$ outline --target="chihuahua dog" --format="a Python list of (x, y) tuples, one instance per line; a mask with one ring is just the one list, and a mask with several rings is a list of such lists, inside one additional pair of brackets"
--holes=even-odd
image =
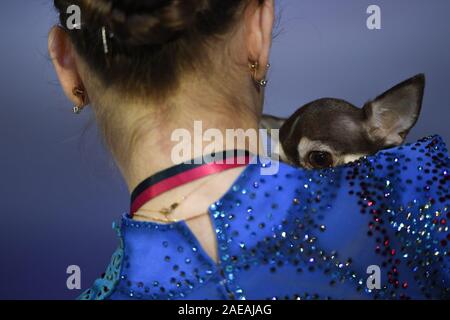
[(299, 109), (288, 119), (283, 119), (271, 116), (263, 116), (261, 127), (267, 129), (279, 129), (280, 150), (279, 155), (281, 160), (290, 164), (308, 169), (319, 169), (337, 166), (351, 162), (384, 149), (401, 145), (412, 128), (417, 122), (421, 109), (425, 86), (425, 77), (422, 73), (395, 86), (373, 100), (367, 102), (361, 109), (343, 100), (331, 98), (320, 99), (307, 104)]

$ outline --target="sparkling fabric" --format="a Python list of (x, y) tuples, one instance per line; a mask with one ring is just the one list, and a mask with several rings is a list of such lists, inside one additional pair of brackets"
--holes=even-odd
[[(80, 299), (411, 299), (438, 299), (450, 297), (449, 234), (450, 203), (449, 182), (450, 160), (444, 143), (439, 136), (422, 139), (415, 143), (383, 151), (350, 164), (332, 169), (308, 171), (280, 164), (279, 174), (272, 176), (261, 176), (261, 165), (249, 165), (227, 193), (209, 208), (209, 212), (216, 231), (220, 262), (216, 264), (205, 252), (184, 221), (168, 225), (133, 221), (127, 214), (122, 217), (119, 233), (121, 244), (105, 274), (88, 290), (81, 295)], [(368, 266), (378, 266), (380, 271), (380, 289), (372, 289), (368, 285)]]

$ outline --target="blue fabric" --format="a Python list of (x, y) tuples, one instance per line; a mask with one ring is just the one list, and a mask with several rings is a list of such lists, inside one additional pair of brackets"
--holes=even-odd
[[(123, 216), (119, 234), (122, 242), (105, 275), (94, 283), (93, 287), (81, 295), (80, 299), (407, 299), (433, 299), (450, 297), (449, 242), (448, 220), (450, 215), (449, 172), (450, 159), (444, 143), (439, 136), (421, 139), (416, 143), (383, 151), (350, 164), (332, 169), (308, 171), (281, 164), (278, 175), (262, 176), (260, 165), (249, 165), (225, 196), (210, 207), (209, 211), (216, 230), (220, 263), (216, 264), (204, 251), (185, 222), (164, 225), (155, 223), (132, 221), (128, 215)], [(380, 289), (368, 287), (368, 266), (378, 266), (380, 270)]]

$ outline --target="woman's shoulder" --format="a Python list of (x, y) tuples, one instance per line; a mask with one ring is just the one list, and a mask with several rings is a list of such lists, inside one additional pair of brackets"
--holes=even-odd
[[(442, 138), (438, 136), (430, 136), (417, 141), (397, 147), (380, 151), (374, 155), (364, 157), (354, 162), (337, 167), (321, 170), (308, 170), (291, 166), (287, 164), (266, 159), (261, 159), (255, 164), (248, 167), (223, 199), (235, 199), (239, 202), (250, 203), (254, 206), (265, 207), (269, 204), (280, 209), (277, 211), (289, 211), (291, 207), (296, 206), (300, 203), (328, 206), (331, 201), (340, 201), (356, 202), (363, 207), (380, 203), (386, 203), (395, 208), (409, 203), (428, 202), (444, 204), (449, 201), (450, 194), (448, 193), (450, 162), (446, 146)], [(323, 211), (321, 206), (317, 210)]]
[[(447, 149), (442, 137), (431, 136), (409, 144), (381, 151), (376, 154), (339, 167), (322, 170), (307, 170), (280, 163), (277, 174), (264, 177), (255, 165), (241, 184), (241, 194), (235, 195), (234, 202), (243, 204), (259, 215), (258, 225), (270, 225), (270, 230), (282, 232), (276, 238), (289, 237), (290, 244), (301, 243), (302, 252), (327, 252), (337, 259), (336, 265), (340, 266), (344, 257), (349, 260), (348, 269), (362, 278), (368, 266), (374, 264), (381, 267), (383, 279), (390, 279), (379, 294), (402, 293), (415, 298), (447, 296), (450, 267), (447, 257), (450, 237), (448, 225), (450, 203), (449, 178), (450, 163)], [(404, 291), (398, 292), (398, 282), (391, 271), (396, 269), (404, 281)], [(307, 258), (316, 261), (317, 257), (306, 255)]]
[(445, 142), (440, 136), (434, 135), (419, 140), (415, 142), (392, 148), (383, 150), (373, 155), (363, 157), (353, 162), (333, 168), (318, 170), (309, 170), (292, 166), (288, 164), (261, 158), (257, 165), (250, 165), (234, 186), (253, 184), (252, 188), (265, 186), (269, 189), (283, 190), (283, 195), (298, 193), (301, 189), (314, 190), (318, 188), (331, 189), (337, 187), (369, 184), (373, 187), (377, 184), (381, 183), (386, 187), (400, 186), (418, 192), (426, 193), (435, 187), (439, 189), (448, 188), (450, 160)]

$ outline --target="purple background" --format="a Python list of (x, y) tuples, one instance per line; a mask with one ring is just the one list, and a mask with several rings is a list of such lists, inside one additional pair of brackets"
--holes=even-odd
[[(0, 65), (1, 74), (0, 101), (0, 143), (2, 150), (0, 161), (1, 178), (0, 191), (1, 208), (0, 241), (0, 297), (9, 299), (46, 298), (66, 299), (76, 297), (81, 291), (69, 291), (66, 287), (66, 267), (74, 263), (82, 268), (82, 287), (86, 288), (104, 271), (117, 242), (110, 223), (128, 209), (127, 189), (99, 139), (89, 111), (78, 117), (71, 115), (71, 107), (59, 88), (47, 54), (47, 31), (57, 20), (52, 8), (52, 1), (42, 0), (2, 1), (0, 13), (0, 34), (2, 41)], [(279, 1), (281, 12), (280, 34), (275, 38), (266, 111), (279, 115), (289, 115), (299, 106), (311, 100), (325, 96), (344, 98), (358, 106), (397, 83), (419, 72), (426, 72), (428, 82), (422, 117), (408, 139), (412, 140), (430, 134), (440, 134), (450, 142), (450, 0), (386, 0), (382, 1), (348, 0), (286, 0)], [(366, 27), (366, 9), (372, 3), (382, 7), (383, 30), (370, 32)]]

